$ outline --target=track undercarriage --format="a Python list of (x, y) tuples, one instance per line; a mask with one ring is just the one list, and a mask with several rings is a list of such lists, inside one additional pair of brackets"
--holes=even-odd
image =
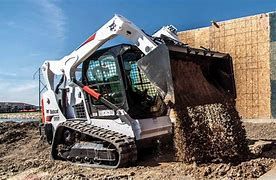
[(137, 157), (137, 151), (135, 141), (134, 139), (125, 135), (109, 130), (88, 124), (83, 121), (68, 121), (60, 124), (57, 129), (55, 133), (54, 139), (52, 145), (52, 157), (55, 159), (65, 160), (73, 162), (78, 164), (96, 167), (109, 168), (114, 168), (121, 167), (132, 164), (136, 161)]

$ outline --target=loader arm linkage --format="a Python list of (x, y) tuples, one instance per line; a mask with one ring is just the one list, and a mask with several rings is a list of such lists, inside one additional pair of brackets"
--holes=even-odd
[(125, 18), (119, 15), (116, 15), (104, 25), (95, 33), (91, 36), (74, 51), (69, 55), (65, 57), (59, 61), (46, 61), (43, 66), (44, 77), (46, 81), (47, 87), (53, 87), (52, 79), (54, 74), (59, 75), (65, 74), (67, 81), (70, 83), (75, 76), (75, 72), (78, 66), (84, 61), (92, 54), (101, 46), (106, 42), (110, 40), (119, 35), (121, 35), (130, 40), (146, 55), (151, 51), (157, 47), (157, 44), (147, 35), (141, 30), (137, 27), (131, 22)]

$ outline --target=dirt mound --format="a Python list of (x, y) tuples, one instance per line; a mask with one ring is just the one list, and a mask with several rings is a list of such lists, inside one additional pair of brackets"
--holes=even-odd
[(12, 143), (19, 140), (24, 138), (25, 136), (26, 138), (26, 133), (24, 132), (18, 131), (20, 130), (14, 130), (16, 131), (8, 132), (7, 132), (0, 136), (0, 143)]
[[(11, 122), (7, 122), (5, 123), (0, 123), (0, 144), (7, 143), (7, 144), (12, 143), (13, 143), (20, 140), (25, 138), (26, 136), (26, 131), (28, 131), (28, 130), (38, 126), (38, 123), (34, 122), (26, 123), (19, 123)], [(13, 129), (13, 131), (10, 131), (10, 129)]]
[(11, 129), (16, 130), (18, 129), (22, 131), (23, 129), (23, 131), (32, 129), (37, 128), (38, 128), (38, 124), (40, 123), (36, 122), (24, 122), (20, 123), (12, 122), (2, 122), (4, 123), (0, 123), (0, 134), (2, 134), (10, 130)]
[(185, 60), (175, 60), (171, 61), (172, 70), (172, 75), (174, 80), (175, 100), (174, 108), (176, 115), (176, 120), (174, 136), (175, 136), (175, 145), (177, 153), (177, 159), (181, 161), (190, 162), (205, 162), (218, 161), (233, 162), (246, 159), (248, 154), (248, 148), (245, 131), (235, 107), (235, 102), (230, 95), (223, 91), (213, 79), (209, 79), (208, 74), (204, 74), (200, 65), (193, 62), (194, 58), (193, 59), (187, 56)]

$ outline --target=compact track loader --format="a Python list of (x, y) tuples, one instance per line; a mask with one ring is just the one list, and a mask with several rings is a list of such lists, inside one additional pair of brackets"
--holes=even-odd
[[(223, 92), (234, 98), (236, 96), (231, 57), (227, 54), (192, 48), (180, 42), (177, 37), (176, 30), (173, 26), (166, 26), (151, 36), (146, 34), (127, 19), (119, 15), (115, 16), (90, 37), (74, 51), (60, 60), (54, 61), (45, 61), (42, 68), (47, 87), (47, 91), (43, 93), (42, 104), (42, 122), (47, 140), (52, 146), (51, 154), (54, 159), (66, 160), (95, 167), (114, 168), (125, 166), (136, 161), (139, 149), (151, 146), (158, 140), (164, 142), (171, 137), (174, 118), (170, 117), (170, 113), (177, 98), (190, 98), (193, 103), (194, 94), (189, 97), (189, 93), (183, 95), (183, 97), (175, 96), (175, 87), (174, 82), (177, 77), (172, 77), (171, 61), (193, 62), (200, 68), (207, 82), (211, 84), (219, 91)], [(134, 45), (122, 44), (98, 50), (101, 45), (119, 34), (132, 41)]]

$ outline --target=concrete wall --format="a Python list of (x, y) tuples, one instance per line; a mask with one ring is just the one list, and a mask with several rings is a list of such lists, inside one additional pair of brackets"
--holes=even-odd
[(275, 42), (276, 36), (276, 18), (275, 13), (268, 13), (219, 22), (217, 23), (219, 27), (213, 26), (202, 28), (180, 32), (179, 36), (182, 41), (193, 47), (198, 47), (202, 46), (217, 51), (229, 53), (233, 59), (235, 77), (237, 92), (237, 107), (242, 117), (246, 119), (264, 118), (272, 118), (276, 116), (276, 58), (275, 60), (276, 46)]

